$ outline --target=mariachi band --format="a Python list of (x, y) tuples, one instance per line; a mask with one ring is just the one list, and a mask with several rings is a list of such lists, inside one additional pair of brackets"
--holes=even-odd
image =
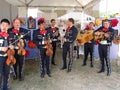
[[(82, 46), (84, 43), (84, 58), (82, 66), (86, 66), (87, 64), (88, 54), (90, 54), (90, 67), (94, 67), (94, 56), (93, 58), (94, 46), (95, 42), (99, 43), (98, 44), (98, 48), (100, 59), (100, 71), (97, 73), (101, 73), (105, 71), (105, 66), (104, 61), (106, 62), (107, 70), (107, 76), (110, 76), (111, 72), (110, 58), (109, 57), (111, 43), (113, 39), (114, 35), (114, 29), (111, 28), (108, 20), (104, 20), (102, 26), (96, 30), (95, 30), (93, 21), (92, 23), (91, 21), (86, 28), (78, 33), (77, 29), (74, 25), (75, 22), (73, 18), (69, 18), (67, 23), (68, 27), (66, 28), (64, 37), (62, 38), (63, 46), (62, 54), (63, 64), (61, 70), (63, 70), (67, 69), (67, 72), (71, 72), (74, 59), (73, 57), (74, 45), (74, 44), (77, 40)], [(0, 23), (0, 90), (9, 90), (8, 81), (11, 67), (13, 67), (14, 74), (13, 75), (13, 80), (15, 80), (19, 78), (20, 81), (24, 80), (24, 70), (25, 56), (26, 50), (25, 52), (26, 40), (30, 39), (29, 35), (29, 31), (21, 27), (20, 19), (17, 18), (13, 20), (13, 25), (11, 29), (10, 27), (10, 23), (8, 19), (2, 19)], [(44, 18), (40, 18), (39, 20), (38, 18), (38, 29), (33, 31), (33, 40), (35, 44), (36, 44), (39, 51), (40, 69), (40, 77), (44, 79), (45, 73), (50, 77), (51, 77), (51, 71), (50, 64), (55, 65), (56, 65), (56, 61), (55, 59), (57, 43), (58, 39), (60, 35), (59, 30), (59, 28), (55, 26), (57, 24), (56, 23), (55, 19), (51, 19), (51, 25), (50, 27), (46, 27), (46, 23)], [(66, 60), (68, 55), (69, 62), (68, 65)], [(19, 67), (19, 69), (16, 68)]]

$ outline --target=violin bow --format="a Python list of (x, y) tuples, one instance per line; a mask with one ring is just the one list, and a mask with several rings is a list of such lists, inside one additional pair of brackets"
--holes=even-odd
[(10, 43), (10, 45), (8, 47), (11, 45), (15, 44), (15, 43), (25, 36), (31, 32), (31, 30), (29, 31), (23, 35), (20, 35), (20, 37), (12, 43)]

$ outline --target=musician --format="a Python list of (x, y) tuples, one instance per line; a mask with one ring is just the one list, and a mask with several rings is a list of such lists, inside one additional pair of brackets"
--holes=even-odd
[(106, 62), (107, 70), (107, 76), (110, 76), (111, 72), (110, 57), (110, 55), (109, 57), (111, 43), (113, 39), (114, 33), (114, 29), (110, 27), (110, 24), (108, 20), (104, 20), (103, 22), (103, 26), (97, 29), (94, 34), (96, 35), (100, 35), (101, 30), (103, 33), (104, 31), (104, 38), (100, 39), (99, 40), (98, 51), (99, 49), (100, 63), (101, 64), (100, 71), (97, 73), (101, 73), (105, 71), (105, 69), (104, 60)]
[[(14, 44), (15, 48), (15, 52), (16, 64), (14, 66), (14, 70), (16, 75), (14, 77), (13, 75), (13, 79), (16, 80), (18, 77), (17, 67), (19, 66), (19, 79), (20, 81), (24, 80), (24, 73), (23, 72), (25, 59), (25, 55), (22, 55), (18, 54), (18, 49), (19, 51), (20, 47), (18, 47), (18, 42), (19, 42), (24, 45), (23, 48), (25, 47), (25, 39), (26, 39), (30, 38), (26, 35), (26, 36), (22, 38), (17, 42)], [(20, 19), (17, 18), (13, 20), (13, 27), (9, 29), (9, 32), (13, 34), (14, 37), (13, 38), (14, 41), (18, 39), (20, 37), (29, 32), (28, 31), (28, 30), (25, 29), (21, 27)]]
[[(8, 39), (10, 35), (9, 33), (8, 35), (8, 30), (10, 26), (10, 23), (8, 19), (2, 19), (0, 23), (0, 29), (1, 27), (0, 34), (0, 90), (9, 90), (8, 82), (9, 80), (10, 66), (9, 67), (6, 63), (7, 57), (8, 43), (9, 45)], [(8, 47), (11, 49), (13, 49), (13, 46), (11, 45)], [(2, 87), (2, 83), (3, 81), (3, 85)]]
[[(94, 66), (93, 61), (93, 54), (94, 44), (94, 40), (92, 38), (92, 40), (84, 44), (84, 58), (82, 66), (86, 66), (88, 64), (86, 63), (88, 58), (88, 54), (90, 54), (90, 67), (93, 67)], [(86, 32), (90, 30), (94, 30), (94, 23), (92, 22), (90, 22), (84, 30)]]
[(50, 66), (50, 56), (46, 55), (46, 49), (47, 51), (46, 46), (46, 42), (48, 39), (48, 35), (49, 35), (47, 31), (46, 29), (45, 31), (45, 27), (46, 27), (44, 18), (40, 18), (38, 21), (38, 25), (39, 29), (35, 30), (33, 34), (33, 40), (34, 42), (37, 46), (40, 51), (39, 50), (40, 54), (39, 53), (40, 61), (40, 70), (41, 78), (44, 78), (45, 72), (44, 67), (46, 63), (46, 65), (47, 74), (50, 78), (51, 77)]
[(63, 39), (64, 42), (63, 47), (63, 54), (62, 52), (63, 56), (62, 54), (63, 62), (63, 68), (62, 66), (61, 70), (67, 69), (66, 57), (68, 52), (69, 52), (69, 58), (68, 71), (69, 73), (71, 71), (73, 62), (73, 48), (74, 42), (76, 39), (77, 33), (78, 35), (78, 30), (75, 28), (74, 23), (74, 19), (73, 18), (69, 18), (68, 21), (68, 27), (66, 31), (65, 35)]
[(54, 58), (55, 58), (56, 49), (56, 45), (59, 35), (60, 37), (59, 31), (57, 27), (55, 27), (56, 22), (55, 19), (51, 19), (51, 26), (47, 28), (48, 32), (51, 33), (52, 39), (53, 53), (51, 60), (51, 64), (56, 65)]

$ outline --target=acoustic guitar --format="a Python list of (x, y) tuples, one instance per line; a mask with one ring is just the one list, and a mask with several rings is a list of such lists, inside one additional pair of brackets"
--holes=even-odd
[(77, 39), (80, 44), (83, 44), (88, 42), (94, 38), (93, 34), (94, 30), (85, 30), (81, 31), (77, 36)]
[(95, 35), (94, 33), (94, 40), (100, 40), (105, 39), (105, 34), (107, 33), (110, 37), (112, 33), (110, 32), (97, 31)]

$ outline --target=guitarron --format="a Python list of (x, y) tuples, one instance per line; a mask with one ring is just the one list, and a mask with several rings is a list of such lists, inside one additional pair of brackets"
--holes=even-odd
[(93, 31), (95, 30), (83, 30), (85, 31), (81, 31), (77, 36), (77, 39), (80, 44), (83, 44), (88, 42), (94, 38), (93, 35)]

